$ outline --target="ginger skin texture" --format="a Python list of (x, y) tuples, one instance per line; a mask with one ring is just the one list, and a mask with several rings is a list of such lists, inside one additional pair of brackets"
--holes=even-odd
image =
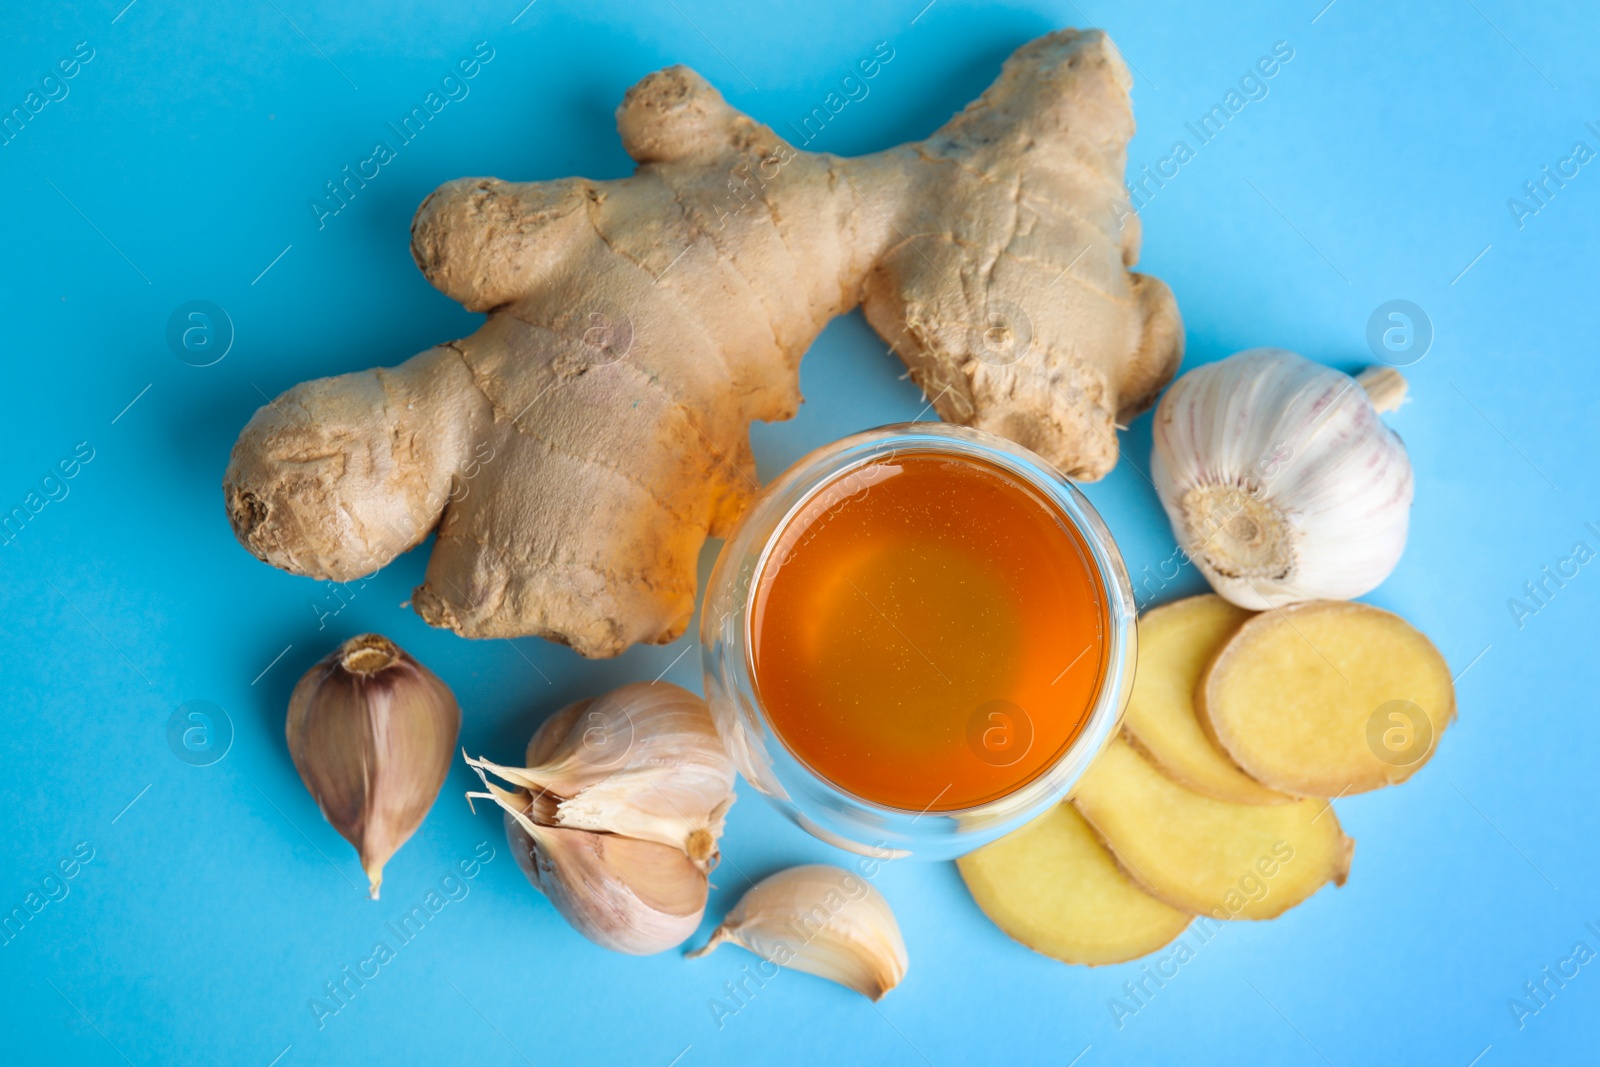
[(542, 635), (594, 657), (615, 655), (636, 642), (668, 643), (683, 634), (694, 610), (697, 558), (706, 536), (726, 536), (758, 489), (747, 425), (796, 414), (800, 358), (829, 320), (859, 305), (945, 419), (1013, 438), (1079, 479), (1103, 477), (1117, 461), (1116, 427), (1148, 407), (1181, 361), (1184, 330), (1167, 286), (1128, 269), (1137, 259), (1141, 231), (1121, 183), (1133, 125), (1127, 68), (1103, 32), (1062, 30), (1020, 47), (985, 94), (925, 140), (855, 159), (800, 151), (731, 106), (698, 75), (680, 65), (649, 75), (629, 90), (616, 115), (622, 143), (638, 166), (631, 178), (514, 183), (474, 178), (448, 183), (423, 201), (412, 226), (412, 255), (434, 287), (489, 319), (474, 335), (421, 353), (400, 366), (304, 382), (255, 413), (235, 446), (223, 485), (236, 536), (257, 557), (296, 574), (342, 582), (370, 573), (438, 531), (414, 606), (427, 622), (476, 638)]

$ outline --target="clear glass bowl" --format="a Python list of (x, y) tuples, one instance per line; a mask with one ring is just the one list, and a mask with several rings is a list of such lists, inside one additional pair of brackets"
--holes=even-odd
[[(888, 426), (847, 437), (806, 456), (763, 490), (725, 545), (714, 568), (702, 610), (701, 631), (706, 695), (719, 729), (744, 777), (796, 823), (822, 840), (851, 851), (883, 858), (909, 855), (929, 859), (949, 859), (969, 851), (1021, 825), (1064, 797), (1119, 727), (1133, 679), (1136, 649), (1135, 602), (1125, 566), (1108, 529), (1082, 493), (1043, 459), (1011, 441), (983, 431), (941, 423), (913, 423)], [(749, 618), (752, 588), (763, 568), (769, 548), (791, 517), (817, 493), (855, 494), (849, 472), (901, 451), (974, 459), (998, 466), (1036, 489), (1076, 526), (1105, 597), (1107, 656), (1094, 703), (1079, 734), (1053, 764), (1002, 798), (963, 810), (917, 812), (882, 806), (845, 791), (811, 770), (784, 745), (761, 706), (751, 668)]]

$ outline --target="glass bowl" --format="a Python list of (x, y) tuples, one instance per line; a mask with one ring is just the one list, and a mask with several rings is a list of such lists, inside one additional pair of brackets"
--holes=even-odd
[[(1006, 439), (984, 431), (942, 423), (896, 424), (849, 436), (804, 457), (762, 491), (726, 543), (712, 572), (702, 611), (701, 636), (706, 695), (718, 727), (742, 775), (781, 811), (817, 838), (853, 852), (884, 858), (912, 855), (924, 859), (952, 859), (1010, 831), (1062, 800), (1118, 729), (1132, 684), (1136, 652), (1135, 600), (1122, 558), (1105, 524), (1081, 492), (1042, 458)], [(847, 792), (809, 768), (789, 750), (761, 707), (751, 666), (749, 621), (752, 590), (780, 530), (819, 493), (838, 493), (841, 501), (866, 490), (850, 478), (852, 471), (902, 452), (933, 453), (985, 462), (1002, 469), (1037, 491), (1075, 527), (1105, 599), (1105, 656), (1093, 704), (1075, 739), (1039, 774), (997, 799), (961, 810), (913, 811), (884, 806)]]

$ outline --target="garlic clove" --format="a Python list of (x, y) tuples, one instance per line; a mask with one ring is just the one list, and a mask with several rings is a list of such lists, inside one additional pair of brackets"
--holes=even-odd
[(525, 773), (549, 791), (567, 798), (619, 772), (669, 765), (676, 769), (691, 767), (731, 786), (734, 771), (704, 699), (669, 682), (628, 684), (601, 696), (569, 705), (545, 722), (529, 742)]
[(304, 674), (291, 695), (285, 730), (291, 757), (327, 821), (357, 849), (374, 900), (379, 897), (384, 864), (420, 825), (446, 779), (460, 725), (460, 709), (448, 686), (386, 637), (366, 633), (345, 642)]
[(691, 959), (701, 957), (725, 942), (737, 944), (773, 963), (829, 979), (877, 1001), (904, 978), (908, 965), (906, 949), (897, 922), (885, 898), (870, 883), (846, 870), (831, 865), (808, 865), (776, 872), (750, 889), (713, 933), (708, 944), (688, 954)]
[(726, 812), (735, 800), (730, 784), (721, 787), (717, 782), (699, 780), (689, 772), (665, 773), (625, 772), (580, 792), (575, 798), (558, 803), (554, 824), (565, 827), (613, 833), (679, 848), (705, 872), (714, 868), (721, 857), (716, 843), (723, 833)]
[(538, 824), (517, 806), (517, 796), (498, 789), (494, 798), (504, 808), (508, 840), (520, 868), (570, 925), (594, 943), (606, 949), (636, 955), (654, 954), (682, 944), (699, 927), (709, 891), (705, 874), (678, 849), (650, 841)]
[(544, 789), (560, 796), (570, 796), (603, 779), (615, 766), (615, 752), (631, 745), (632, 725), (617, 704), (606, 704), (589, 714), (597, 699), (587, 698), (565, 706), (544, 722), (534, 733), (527, 747), (524, 767), (517, 774), (526, 788)]
[(1403, 401), (1405, 379), (1391, 369), (1369, 372), (1358, 380), (1280, 349), (1255, 349), (1192, 370), (1168, 387), (1155, 416), (1150, 474), (1181, 547), (1220, 595), (1242, 607), (1258, 610), (1314, 599), (1349, 599), (1370, 591), (1394, 569), (1405, 545), (1414, 486), (1411, 465), (1401, 440), (1378, 416)]
[(602, 696), (568, 705), (544, 723), (529, 743), (526, 768), (512, 768), (468, 756), (467, 763), (481, 773), (486, 771), (533, 793), (545, 792), (560, 799), (553, 819), (543, 821), (564, 827), (617, 834), (680, 848), (705, 872), (713, 868), (719, 858), (716, 845), (733, 799), (734, 768), (703, 699), (673, 684), (634, 683)]

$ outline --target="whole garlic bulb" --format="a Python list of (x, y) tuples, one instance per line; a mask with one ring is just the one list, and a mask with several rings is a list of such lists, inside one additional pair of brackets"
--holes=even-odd
[(1168, 390), (1155, 413), (1151, 475), (1180, 545), (1218, 594), (1240, 606), (1257, 611), (1312, 599), (1350, 599), (1372, 590), (1394, 569), (1404, 549), (1414, 485), (1412, 470), (1403, 442), (1378, 416), (1400, 405), (1406, 381), (1392, 368), (1373, 368), (1354, 378), (1281, 349), (1262, 348), (1242, 352), (1183, 374)]

